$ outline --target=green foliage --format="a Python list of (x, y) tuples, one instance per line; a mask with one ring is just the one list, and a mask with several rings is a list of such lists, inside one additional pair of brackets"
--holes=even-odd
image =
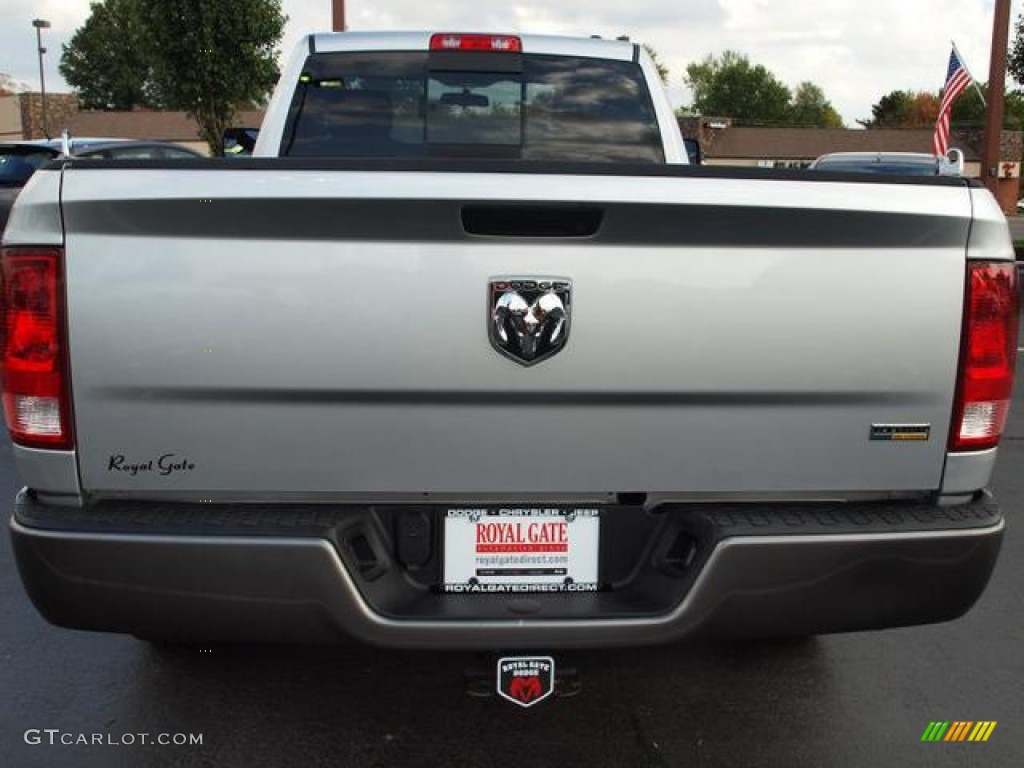
[(664, 86), (669, 85), (670, 70), (661, 60), (657, 50), (650, 44), (644, 43), (643, 47), (650, 56), (656, 67), (660, 78)]
[(1024, 15), (1017, 18), (1012, 44), (1008, 53), (1007, 64), (1007, 68), (1014, 80), (1019, 85), (1024, 86)]
[(872, 120), (859, 121), (865, 128), (898, 128), (902, 129), (925, 128), (934, 126), (939, 111), (939, 98), (933, 93), (894, 90), (882, 97), (872, 108)]
[(146, 48), (139, 43), (143, 29), (137, 0), (102, 0), (92, 3), (90, 16), (63, 48), (59, 69), (63, 77), (78, 93), (80, 105), (85, 109), (130, 110), (136, 107), (156, 107), (160, 104), (152, 80)]
[(263, 101), (277, 80), (276, 48), (281, 38), (285, 21), (279, 0), (99, 0), (91, 4), (91, 15), (64, 48), (59, 71), (78, 93), (81, 105), (87, 108), (129, 110), (139, 106), (184, 110), (197, 121), (201, 135), (215, 154), (220, 154), (223, 130), (230, 126), (238, 106)]
[[(940, 104), (939, 96), (935, 93), (894, 90), (883, 96), (872, 108), (872, 119), (859, 121), (865, 128), (899, 128), (904, 129), (933, 127), (936, 121)], [(961, 96), (961, 101), (966, 97)]]
[[(986, 103), (984, 103), (973, 87), (968, 88), (957, 100), (953, 105), (951, 112), (951, 125), (959, 125), (963, 127), (984, 127), (986, 120), (987, 85), (981, 87), (986, 99)], [(1005, 106), (1006, 117), (1011, 118), (1010, 101), (1013, 94), (1007, 92)]]
[[(972, 86), (959, 97), (952, 107), (951, 118), (952, 127), (971, 128), (983, 128), (986, 121), (986, 107), (981, 98)], [(1004, 102), (1004, 115), (1003, 128), (1009, 130), (1021, 130), (1024, 125), (1024, 93), (1018, 90), (1005, 93)], [(984, 94), (987, 104), (988, 94), (988, 85), (984, 84), (979, 87)]]
[(910, 91), (895, 90), (883, 96), (877, 103), (872, 106), (872, 119), (867, 121), (859, 121), (865, 128), (900, 128), (904, 127), (913, 97)]
[(826, 98), (823, 89), (812, 82), (806, 81), (798, 85), (790, 107), (790, 119), (793, 124), (799, 126), (830, 128), (843, 128), (842, 118)]
[(202, 137), (216, 155), (222, 154), (222, 132), (230, 126), (239, 106), (262, 101), (275, 84), (278, 74), (276, 66), (277, 50), (286, 20), (281, 11), (280, 0), (174, 0), (135, 0), (147, 22), (142, 44), (149, 50), (153, 77), (168, 107), (185, 111), (196, 120)]
[(708, 56), (700, 62), (687, 65), (685, 82), (693, 91), (694, 99), (690, 110), (698, 114), (719, 116), (732, 118), (735, 124), (786, 126), (843, 127), (842, 119), (825, 97), (823, 90), (812, 82), (802, 82), (794, 93), (763, 66), (752, 64), (747, 56), (734, 51), (727, 51), (719, 57)]
[[(934, 126), (940, 102), (940, 93), (918, 92), (894, 90), (882, 97), (872, 108), (872, 120), (859, 121), (865, 128), (930, 128)], [(986, 121), (986, 106), (972, 85), (954, 102), (951, 113), (951, 127), (956, 128), (983, 128)], [(1024, 123), (1024, 95), (1019, 90), (1005, 94), (1004, 129), (1020, 130)], [(982, 84), (981, 89), (987, 97), (987, 86)]]
[(738, 122), (754, 122), (781, 123), (787, 120), (791, 95), (789, 89), (762, 65), (752, 65), (747, 57), (734, 51), (727, 51), (719, 58), (709, 56), (699, 63), (692, 63), (687, 66), (686, 82), (694, 92), (693, 109), (701, 114), (731, 117)]

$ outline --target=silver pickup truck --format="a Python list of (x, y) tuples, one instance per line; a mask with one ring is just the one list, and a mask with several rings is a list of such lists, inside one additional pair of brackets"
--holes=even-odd
[(665, 642), (700, 633), (801, 635), (944, 621), (965, 613), (982, 592), (997, 558), (1005, 518), (986, 489), (1008, 410), (1016, 350), (1017, 286), (1007, 223), (987, 190), (961, 178), (899, 178), (688, 166), (676, 123), (649, 57), (631, 41), (529, 36), (341, 33), (308, 36), (284, 71), (251, 160), (59, 161), (36, 173), (13, 210), (3, 241), (3, 403), (22, 480), (9, 527), (25, 588), (44, 616), (57, 625), (173, 640), (358, 640), (391, 647), (491, 649), (587, 647)]

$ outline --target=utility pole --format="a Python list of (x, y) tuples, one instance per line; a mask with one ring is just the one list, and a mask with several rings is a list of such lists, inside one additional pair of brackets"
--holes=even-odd
[(995, 8), (988, 90), (989, 95), (987, 108), (985, 133), (982, 152), (982, 181), (998, 200), (999, 172), (1001, 137), (1004, 114), (1004, 98), (1010, 13), (1010, 0), (996, 0)]
[(345, 31), (347, 27), (345, 16), (345, 0), (332, 0), (333, 15), (332, 18), (332, 31)]

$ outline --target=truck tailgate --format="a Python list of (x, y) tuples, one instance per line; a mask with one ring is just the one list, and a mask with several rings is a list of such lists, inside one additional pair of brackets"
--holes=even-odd
[[(958, 357), (970, 199), (966, 186), (720, 178), (277, 170), (258, 166), (235, 170), (66, 170), (63, 185), (71, 370), (81, 482), (92, 494), (161, 496), (390, 494), (837, 493), (935, 489), (941, 480)], [(497, 276), (558, 276), (572, 280), (571, 331), (564, 351), (534, 366), (523, 367), (495, 352), (488, 339), (487, 285)], [(464, 207), (598, 210), (600, 229), (592, 236), (468, 235), (461, 216)], [(913, 425), (928, 440), (873, 440), (873, 425)]]

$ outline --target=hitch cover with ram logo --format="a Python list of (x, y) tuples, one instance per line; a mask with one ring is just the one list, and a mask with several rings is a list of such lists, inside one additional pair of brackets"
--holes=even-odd
[(551, 696), (555, 688), (555, 663), (553, 657), (505, 657), (499, 659), (497, 665), (497, 691), (500, 696), (524, 708), (530, 707)]

